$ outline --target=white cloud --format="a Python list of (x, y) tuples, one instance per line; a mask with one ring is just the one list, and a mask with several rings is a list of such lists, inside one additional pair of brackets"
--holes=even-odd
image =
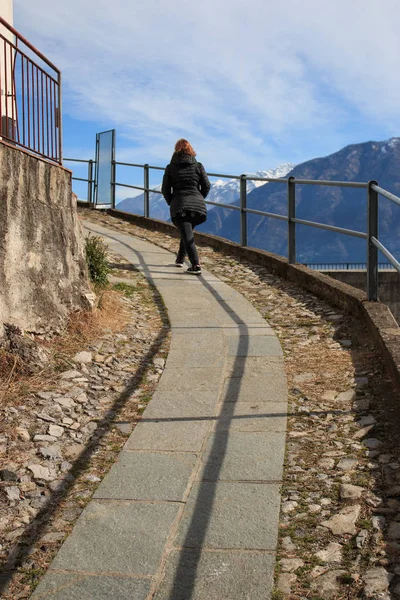
[(367, 138), (372, 131), (395, 134), (400, 124), (400, 84), (397, 77), (400, 49), (397, 28), (400, 12), (397, 0), (337, 0), (333, 2), (285, 0), (278, 4), (269, 0), (253, 0), (250, 4), (239, 0), (205, 0), (191, 3), (181, 0), (134, 2), (130, 0), (71, 0), (67, 3), (52, 0), (14, 0), (16, 25), (62, 69), (65, 95), (64, 110), (77, 119), (109, 122), (143, 160), (164, 164), (169, 158), (174, 141), (183, 135), (192, 141), (202, 159), (215, 169), (249, 170), (274, 166), (276, 162), (311, 157), (326, 149), (327, 153), (351, 141), (349, 129), (357, 122)]

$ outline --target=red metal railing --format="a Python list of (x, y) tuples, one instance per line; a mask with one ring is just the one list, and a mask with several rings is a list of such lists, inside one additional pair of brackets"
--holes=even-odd
[(20, 34), (0, 16), (0, 138), (29, 150), (45, 158), (58, 163), (62, 164), (61, 93), (61, 71)]

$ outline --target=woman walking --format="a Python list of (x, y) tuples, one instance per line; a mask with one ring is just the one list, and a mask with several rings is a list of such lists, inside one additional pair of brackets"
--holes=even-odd
[(170, 208), (171, 219), (175, 226), (180, 230), (181, 238), (179, 250), (175, 263), (178, 267), (184, 267), (184, 259), (187, 254), (192, 265), (187, 269), (188, 273), (199, 275), (201, 270), (197, 249), (195, 244), (193, 231), (194, 227), (206, 221), (207, 215), (206, 205), (204, 201), (209, 191), (211, 186), (203, 165), (195, 159), (196, 154), (189, 142), (184, 139), (179, 139), (175, 146), (175, 150), (170, 163), (166, 168), (162, 185), (162, 193)]

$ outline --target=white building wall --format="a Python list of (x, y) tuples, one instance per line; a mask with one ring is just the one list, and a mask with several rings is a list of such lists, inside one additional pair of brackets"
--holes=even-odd
[(11, 25), (13, 25), (13, 4), (12, 0), (0, 0), (0, 16), (5, 20)]
[[(8, 47), (7, 50), (7, 58), (5, 58), (4, 44), (0, 43), (0, 70), (1, 74), (0, 105), (2, 119), (2, 128), (10, 128), (10, 118), (12, 114), (13, 102), (12, 89), (12, 64), (13, 54)], [(13, 0), (0, 0), (0, 16), (11, 25), (13, 25)], [(0, 25), (0, 32), (5, 38), (14, 43), (14, 37), (4, 26)], [(5, 78), (5, 64), (7, 61), (7, 78)], [(4, 118), (7, 112), (9, 119)]]

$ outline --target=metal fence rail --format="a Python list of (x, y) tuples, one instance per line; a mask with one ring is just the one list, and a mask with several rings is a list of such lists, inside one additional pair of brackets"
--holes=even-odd
[(0, 138), (31, 151), (40, 156), (60, 164), (62, 163), (61, 97), (61, 71), (52, 63), (17, 31), (0, 16)]
[(87, 178), (83, 178), (72, 176), (72, 180), (79, 181), (88, 182), (87, 195), (87, 201), (89, 205), (93, 205), (94, 199), (94, 188), (95, 180), (93, 177), (93, 172), (95, 161), (90, 159), (89, 160), (68, 158), (64, 158), (64, 162), (84, 163), (88, 164), (88, 171)]
[[(214, 173), (207, 173), (211, 177), (217, 177), (229, 179), (235, 179), (240, 181), (240, 196), (238, 205), (223, 204), (205, 200), (206, 204), (240, 212), (240, 243), (244, 246), (248, 246), (247, 233), (247, 214), (254, 214), (287, 222), (288, 240), (288, 264), (296, 264), (296, 225), (304, 225), (363, 239), (367, 241), (367, 261), (364, 265), (367, 271), (367, 291), (369, 300), (376, 301), (378, 297), (378, 268), (394, 269), (400, 273), (400, 263), (379, 240), (378, 233), (378, 194), (400, 206), (400, 198), (380, 187), (376, 181), (364, 182), (332, 181), (297, 179), (293, 177), (285, 178), (271, 178), (253, 177), (243, 174), (239, 176)], [(312, 185), (333, 186), (366, 190), (367, 212), (367, 231), (364, 232), (302, 219), (296, 218), (296, 189), (297, 185)], [(260, 181), (278, 183), (286, 186), (287, 192), (287, 214), (283, 215), (247, 208), (247, 181)], [(150, 192), (160, 194), (162, 192), (150, 188), (149, 183), (150, 170), (164, 171), (164, 168), (145, 164), (128, 163), (115, 161), (114, 167), (118, 165), (143, 169), (143, 186), (131, 185), (113, 180), (111, 184), (114, 190), (118, 186), (140, 190), (144, 192), (144, 216), (148, 218), (150, 213), (149, 200)], [(378, 250), (382, 253), (388, 261), (384, 267), (378, 264)], [(111, 206), (115, 210), (115, 192)], [(308, 265), (313, 269), (317, 266)]]

